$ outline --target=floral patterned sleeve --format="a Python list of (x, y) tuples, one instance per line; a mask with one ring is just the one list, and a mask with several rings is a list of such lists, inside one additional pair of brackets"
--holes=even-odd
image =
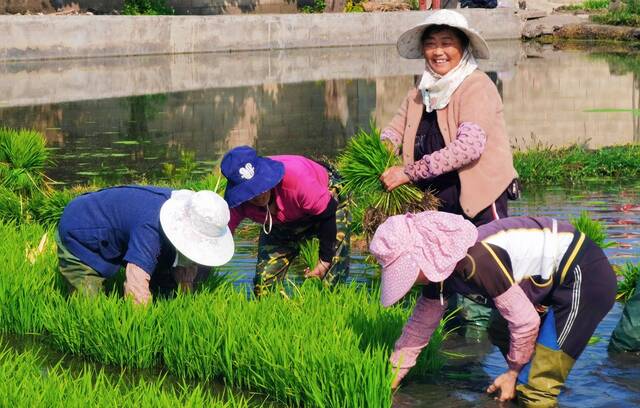
[(402, 136), (394, 130), (390, 128), (385, 128), (382, 133), (380, 137), (382, 141), (388, 140), (394, 147), (394, 153), (398, 154), (400, 147), (402, 143)]
[(462, 122), (458, 128), (455, 140), (445, 147), (428, 155), (423, 156), (423, 158), (413, 163), (405, 166), (405, 172), (412, 182), (432, 178), (459, 169), (468, 164), (478, 159), (484, 150), (486, 142), (486, 135), (483, 129), (477, 124), (470, 122)]

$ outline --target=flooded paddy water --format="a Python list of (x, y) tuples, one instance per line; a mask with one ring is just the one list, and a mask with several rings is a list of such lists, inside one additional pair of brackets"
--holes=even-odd
[[(326, 49), (30, 62), (0, 64), (0, 126), (36, 128), (46, 135), (54, 163), (46, 173), (57, 182), (70, 184), (86, 182), (96, 178), (112, 183), (169, 177), (172, 171), (166, 164), (180, 165), (183, 151), (192, 153), (197, 172), (209, 172), (227, 149), (240, 144), (254, 145), (263, 154), (291, 153), (333, 158), (360, 126), (367, 129), (371, 120), (384, 127), (421, 70), (419, 62), (400, 60), (392, 47), (362, 47), (355, 49)], [(510, 43), (491, 44), (495, 57), (481, 66), (496, 83), (504, 99), (506, 124), (514, 147), (524, 149), (536, 145), (565, 146), (578, 143), (596, 147), (640, 142), (640, 53), (595, 50), (563, 50)], [(617, 244), (606, 250), (613, 263), (640, 262), (640, 212), (629, 209), (640, 204), (640, 180), (570, 186), (526, 187), (522, 200), (510, 203), (512, 215), (548, 215), (564, 219), (575, 217), (584, 209), (605, 223), (610, 239)], [(622, 310), (618, 303), (595, 332), (594, 344), (589, 345), (574, 369), (559, 402), (563, 407), (640, 406), (640, 357), (631, 355), (616, 356), (607, 354), (608, 338)], [(501, 355), (487, 340), (472, 341), (453, 336), (445, 348), (468, 355), (448, 362), (446, 368), (433, 378), (407, 383), (395, 396), (396, 407), (460, 406), (497, 406), (483, 394), (489, 380), (506, 368)], [(238, 239), (236, 256), (223, 270), (237, 273), (240, 285), (250, 283), (255, 268), (255, 241)], [(364, 260), (365, 254), (354, 250), (351, 279), (367, 282), (372, 275)]]

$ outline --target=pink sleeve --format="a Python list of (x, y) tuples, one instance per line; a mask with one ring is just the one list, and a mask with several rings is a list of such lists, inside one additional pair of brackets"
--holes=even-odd
[(390, 361), (395, 368), (399, 368), (399, 378), (402, 379), (410, 369), (414, 366), (419, 355), (422, 350), (428, 343), (433, 333), (437, 328), (444, 312), (444, 307), (439, 300), (428, 299), (421, 296), (417, 302), (411, 316), (403, 328), (401, 337), (396, 341), (393, 353), (391, 354)]
[(393, 145), (395, 154), (398, 154), (400, 148), (402, 144), (402, 135), (401, 135), (391, 127), (388, 127), (383, 130), (379, 139), (383, 141), (388, 140)]
[(230, 220), (228, 224), (228, 226), (232, 234), (236, 231), (235, 230), (242, 220), (245, 218), (243, 213), (241, 209), (241, 207), (238, 207), (230, 209)]
[(516, 284), (512, 286), (505, 292), (494, 299), (494, 303), (497, 309), (500, 313), (507, 321), (510, 334), (510, 342), (509, 351), (507, 355), (507, 361), (509, 368), (518, 371), (530, 360), (534, 350), (540, 323), (540, 318), (533, 305), (520, 286)]
[(405, 172), (412, 181), (417, 181), (431, 178), (459, 169), (468, 164), (480, 158), (486, 143), (486, 135), (482, 128), (476, 124), (471, 122), (460, 123), (455, 140), (445, 147), (431, 154), (423, 156), (423, 158), (411, 164), (405, 165)]
[(124, 285), (124, 294), (133, 296), (134, 302), (138, 304), (145, 304), (149, 302), (152, 296), (149, 289), (150, 275), (138, 266), (132, 263), (127, 263), (125, 270), (126, 278)]

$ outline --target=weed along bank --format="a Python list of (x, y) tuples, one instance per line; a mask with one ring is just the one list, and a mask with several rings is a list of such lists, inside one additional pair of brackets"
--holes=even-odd
[[(624, 44), (520, 42), (524, 14), (511, 8), (417, 11), (321, 13), (317, 2), (298, 13), (230, 15), (231, 8), (270, 11), (275, 3), (226, 4), (219, 15), (187, 15), (178, 2), (127, 3), (100, 5), (132, 15), (86, 15), (66, 8), (44, 15), (0, 15), (0, 109), (0, 395), (12, 404), (60, 407), (67, 404), (242, 407), (368, 407), (487, 406), (510, 400), (519, 405), (610, 406), (612, 394), (620, 406), (632, 406), (640, 397), (639, 325), (640, 213), (640, 53)], [(373, 7), (370, 3), (350, 2), (343, 7), (352, 11)], [(213, 14), (216, 4), (205, 4), (198, 13)]]

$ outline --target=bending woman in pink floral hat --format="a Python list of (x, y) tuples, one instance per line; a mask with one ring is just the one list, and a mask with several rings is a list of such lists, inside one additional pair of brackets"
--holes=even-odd
[(517, 397), (523, 406), (549, 407), (557, 405), (557, 397), (575, 361), (581, 354), (599, 323), (614, 304), (616, 292), (616, 278), (606, 256), (598, 246), (568, 223), (545, 217), (517, 217), (501, 219), (477, 228), (461, 216), (442, 212), (425, 212), (391, 217), (376, 231), (369, 248), (383, 268), (381, 283), (381, 302), (388, 307), (401, 299), (415, 285), (423, 285), (422, 294), (395, 347), (390, 361), (399, 372), (393, 384), (394, 389), (415, 363), (420, 352), (425, 347), (443, 315), (446, 298), (456, 293), (496, 309), (507, 322), (509, 334), (508, 350), (504, 350), (508, 369), (487, 387), (487, 393), (497, 393), (496, 399), (504, 401)]

